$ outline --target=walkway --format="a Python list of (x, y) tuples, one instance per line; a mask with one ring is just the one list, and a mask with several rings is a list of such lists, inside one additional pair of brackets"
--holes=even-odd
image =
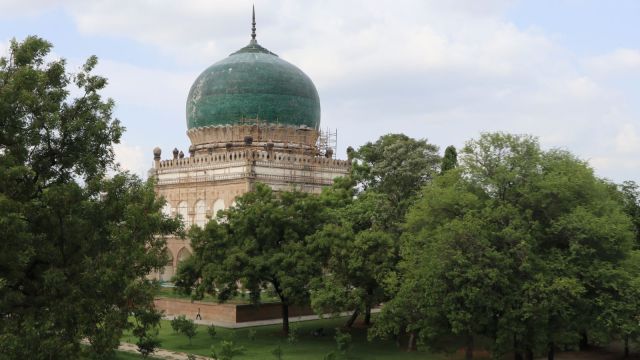
[[(188, 360), (188, 353), (177, 352), (158, 348), (151, 356), (152, 358), (170, 360)], [(119, 351), (121, 351), (139, 354), (136, 344), (122, 342), (118, 348)], [(202, 360), (211, 360), (211, 358), (197, 355), (194, 355), (195, 359)]]

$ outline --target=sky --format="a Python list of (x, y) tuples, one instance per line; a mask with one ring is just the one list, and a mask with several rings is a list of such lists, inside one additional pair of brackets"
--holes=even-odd
[(92, 54), (100, 58), (96, 72), (110, 80), (103, 94), (116, 100), (115, 116), (128, 128), (115, 152), (121, 167), (145, 176), (152, 163), (152, 149), (158, 145), (167, 159), (175, 146), (187, 153), (189, 141), (186, 135), (185, 103), (191, 84), (204, 69), (247, 44), (250, 39), (251, 7), (255, 2), (258, 42), (301, 69), (313, 80), (319, 92), (322, 109), (321, 129), (337, 130), (338, 156), (345, 159), (347, 145), (355, 148), (388, 133), (401, 132), (415, 138), (425, 138), (443, 150), (448, 144), (460, 147), (483, 132), (499, 131), (537, 136), (544, 149), (559, 148), (568, 150), (590, 163), (598, 176), (617, 182), (640, 179), (640, 0), (631, 0), (368, 0), (258, 0), (254, 1), (180, 0), (99, 0), (0, 0), (0, 56), (6, 55), (9, 41), (34, 34), (54, 43), (52, 58), (65, 58), (73, 72)]

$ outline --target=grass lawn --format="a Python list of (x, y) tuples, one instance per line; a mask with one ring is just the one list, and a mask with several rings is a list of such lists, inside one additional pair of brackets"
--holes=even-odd
[[(117, 351), (115, 359), (118, 360), (136, 360), (143, 359), (143, 358), (140, 354), (125, 352), (121, 351)], [(153, 360), (155, 358), (149, 357), (147, 359)]]
[[(334, 337), (336, 327), (342, 326), (345, 321), (344, 317), (339, 319), (323, 319), (290, 324), (298, 335), (296, 343), (289, 343), (281, 333), (281, 325), (274, 325), (240, 329), (232, 329), (216, 328), (217, 333), (215, 338), (211, 339), (207, 333), (206, 326), (199, 326), (197, 335), (193, 338), (190, 346), (188, 340), (184, 335), (173, 333), (169, 321), (162, 320), (160, 332), (161, 347), (170, 350), (207, 356), (211, 355), (211, 345), (218, 346), (222, 340), (232, 340), (235, 344), (245, 347), (246, 351), (243, 355), (237, 357), (238, 360), (257, 359), (276, 359), (271, 353), (280, 343), (284, 359), (299, 360), (322, 360), (326, 354), (336, 349)], [(457, 359), (463, 357), (450, 355), (428, 353), (423, 351), (408, 353), (403, 349), (398, 349), (393, 341), (380, 341), (368, 342), (366, 338), (366, 329), (354, 328), (351, 332), (353, 339), (352, 355), (354, 359), (372, 360), (413, 359), (433, 360), (440, 359)], [(123, 341), (134, 343), (136, 339), (129, 334), (125, 334)], [(323, 327), (325, 336), (314, 336), (312, 332)], [(249, 339), (249, 332), (251, 328), (256, 332), (254, 341)]]

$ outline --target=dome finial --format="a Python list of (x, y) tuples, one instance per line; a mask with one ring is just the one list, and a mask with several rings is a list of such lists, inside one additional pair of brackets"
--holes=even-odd
[(251, 42), (254, 43), (256, 43), (256, 30), (255, 11), (255, 5), (252, 5), (252, 32), (251, 36), (252, 38)]

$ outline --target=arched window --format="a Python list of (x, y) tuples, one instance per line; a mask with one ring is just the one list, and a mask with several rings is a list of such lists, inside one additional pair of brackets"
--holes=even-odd
[(167, 248), (165, 251), (166, 264), (160, 271), (159, 281), (165, 281), (167, 282), (171, 280), (175, 272), (174, 270), (173, 261), (174, 260), (173, 256), (170, 251)]
[(224, 200), (222, 199), (218, 199), (213, 203), (212, 212), (212, 216), (214, 219), (217, 215), (218, 211), (226, 209), (225, 208)]
[(185, 226), (189, 226), (190, 222), (188, 216), (188, 209), (187, 202), (183, 201), (178, 204), (178, 214), (181, 215), (183, 223)]
[(191, 252), (185, 247), (183, 247), (178, 253), (178, 264), (191, 257)]
[(168, 217), (170, 217), (172, 214), (172, 210), (171, 206), (167, 201), (163, 207), (161, 211), (162, 211), (162, 214)]
[(195, 225), (196, 225), (202, 228), (205, 226), (207, 221), (206, 216), (206, 209), (207, 209), (205, 201), (201, 200), (198, 200), (195, 205), (195, 217), (194, 221)]

